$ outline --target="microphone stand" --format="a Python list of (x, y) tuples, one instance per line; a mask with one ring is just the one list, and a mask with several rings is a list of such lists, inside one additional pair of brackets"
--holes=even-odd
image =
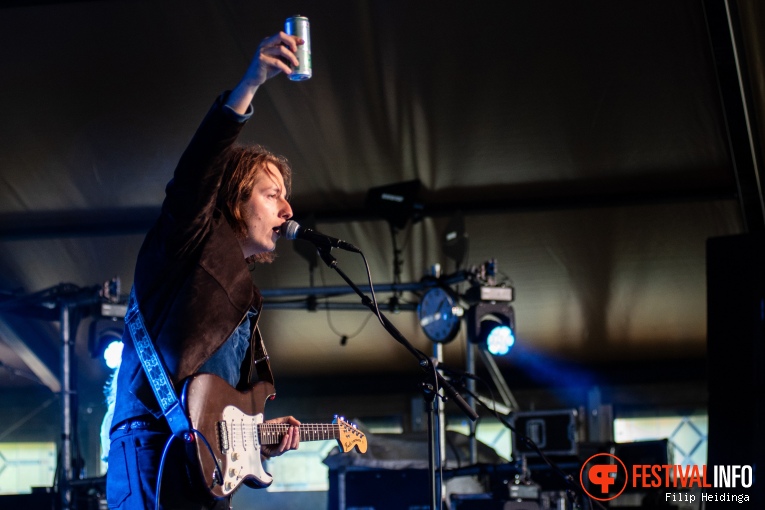
[(430, 510), (436, 510), (440, 508), (441, 494), (441, 480), (437, 475), (436, 454), (439, 448), (436, 442), (437, 437), (436, 428), (436, 404), (435, 399), (439, 394), (439, 388), (443, 388), (446, 395), (443, 399), (451, 398), (471, 421), (477, 420), (478, 414), (467, 403), (451, 384), (440, 374), (434, 365), (432, 359), (417, 349), (408, 341), (376, 306), (372, 299), (363, 293), (338, 266), (335, 258), (330, 252), (332, 247), (323, 246), (317, 247), (318, 253), (327, 266), (336, 271), (361, 299), (363, 305), (369, 308), (380, 320), (388, 333), (403, 346), (418, 360), (418, 364), (424, 372), (421, 387), (428, 417), (428, 447), (430, 482)]

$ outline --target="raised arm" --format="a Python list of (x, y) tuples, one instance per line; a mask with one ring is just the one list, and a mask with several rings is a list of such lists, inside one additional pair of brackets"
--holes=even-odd
[(226, 104), (239, 114), (245, 114), (259, 86), (267, 80), (280, 73), (291, 74), (291, 65), (299, 65), (298, 60), (295, 55), (298, 46), (304, 43), (303, 39), (281, 32), (263, 40), (259, 46), (246, 72), (238, 84), (232, 91), (228, 98)]

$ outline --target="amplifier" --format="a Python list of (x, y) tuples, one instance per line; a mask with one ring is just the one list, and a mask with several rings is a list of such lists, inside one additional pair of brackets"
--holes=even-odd
[(451, 506), (451, 510), (541, 510), (539, 503), (535, 501), (518, 501), (500, 500), (493, 498), (491, 494), (453, 494), (450, 499)]
[(531, 456), (538, 455), (535, 450), (519, 440), (517, 434), (524, 435), (530, 439), (547, 455), (576, 455), (578, 435), (577, 430), (577, 421), (578, 413), (574, 408), (567, 410), (559, 410), (515, 413), (512, 422), (517, 433), (513, 435), (513, 457), (517, 459), (522, 455)]

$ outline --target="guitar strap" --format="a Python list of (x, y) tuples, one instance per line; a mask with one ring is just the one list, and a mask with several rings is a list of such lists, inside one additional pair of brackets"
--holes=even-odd
[(142, 365), (159, 404), (174, 436), (182, 438), (191, 431), (191, 425), (175, 392), (164, 365), (158, 355), (146, 329), (142, 315), (139, 309), (134, 286), (130, 294), (127, 312), (125, 316), (125, 321)]

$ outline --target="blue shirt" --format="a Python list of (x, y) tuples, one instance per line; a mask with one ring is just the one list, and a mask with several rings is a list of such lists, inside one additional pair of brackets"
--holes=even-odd
[(240, 378), (240, 368), (247, 350), (250, 344), (250, 332), (251, 322), (257, 314), (251, 310), (247, 312), (247, 316), (227, 340), (199, 369), (197, 373), (209, 373), (217, 375), (229, 383), (232, 387), (236, 387)]

